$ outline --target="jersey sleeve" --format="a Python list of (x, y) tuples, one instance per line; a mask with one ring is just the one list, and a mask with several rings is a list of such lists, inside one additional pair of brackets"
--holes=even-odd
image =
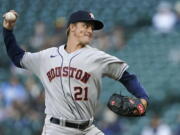
[(101, 61), (103, 62), (101, 63), (102, 69), (102, 74), (103, 76), (107, 76), (113, 79), (118, 80), (122, 77), (122, 75), (127, 68), (129, 67), (127, 63), (124, 61), (114, 56), (104, 53), (102, 56)]
[(36, 74), (37, 76), (40, 72), (41, 62), (42, 61), (41, 58), (41, 54), (42, 56), (41, 52), (34, 53), (26, 52), (25, 53), (21, 61), (21, 65), (23, 68), (28, 70)]

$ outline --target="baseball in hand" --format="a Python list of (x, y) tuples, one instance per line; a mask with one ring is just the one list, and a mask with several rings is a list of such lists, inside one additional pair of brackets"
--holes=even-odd
[(5, 20), (10, 21), (15, 21), (16, 19), (16, 15), (14, 13), (10, 12), (9, 12), (5, 14)]

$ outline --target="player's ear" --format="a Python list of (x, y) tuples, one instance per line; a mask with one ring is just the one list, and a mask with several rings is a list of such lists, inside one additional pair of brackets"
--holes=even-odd
[(75, 29), (76, 25), (77, 24), (73, 23), (69, 25), (69, 30), (73, 32)]

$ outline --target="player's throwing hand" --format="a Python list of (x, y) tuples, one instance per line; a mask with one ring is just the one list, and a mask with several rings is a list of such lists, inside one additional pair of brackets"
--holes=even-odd
[(15, 25), (18, 15), (19, 14), (15, 11), (13, 10), (9, 10), (11, 11), (5, 13), (3, 16), (4, 20), (3, 21), (3, 27), (9, 30), (12, 30)]

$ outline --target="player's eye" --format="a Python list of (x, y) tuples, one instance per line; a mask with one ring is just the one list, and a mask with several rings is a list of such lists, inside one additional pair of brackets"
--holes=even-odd
[(83, 26), (84, 28), (88, 28), (88, 24), (86, 23), (84, 23)]
[(83, 27), (87, 29), (88, 29), (90, 26), (93, 31), (94, 27), (92, 23), (84, 23)]

